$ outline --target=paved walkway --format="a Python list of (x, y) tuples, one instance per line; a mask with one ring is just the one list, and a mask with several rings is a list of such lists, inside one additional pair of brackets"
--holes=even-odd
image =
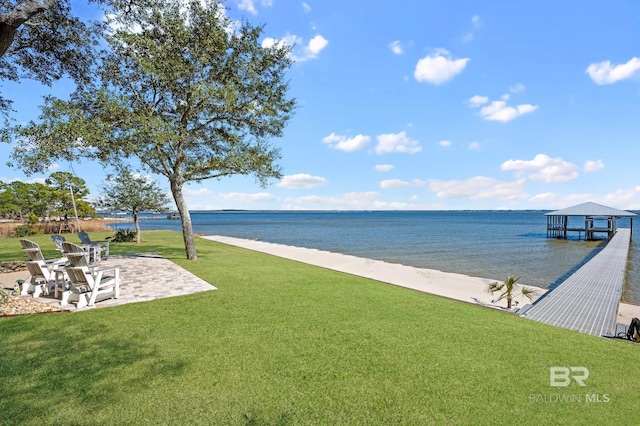
[(615, 332), (615, 325), (625, 276), (630, 239), (630, 229), (621, 228), (600, 252), (568, 278), (555, 288), (536, 301), (522, 316), (530, 319), (597, 336), (612, 336)]
[[(189, 294), (217, 289), (212, 285), (188, 271), (157, 254), (139, 254), (135, 255), (112, 255), (106, 260), (100, 261), (100, 268), (119, 267), (121, 280), (119, 299), (108, 299), (95, 303), (95, 308), (107, 307)], [(60, 300), (51, 296), (36, 297), (35, 301), (57, 305), (63, 310), (78, 311), (74, 305), (59, 306)], [(80, 310), (92, 309), (94, 307), (88, 307)]]

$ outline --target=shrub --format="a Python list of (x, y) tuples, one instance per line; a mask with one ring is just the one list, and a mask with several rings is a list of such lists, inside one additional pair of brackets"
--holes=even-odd
[(28, 216), (28, 223), (32, 225), (36, 224), (39, 222), (39, 218), (32, 212), (30, 212)]
[(14, 233), (16, 237), (24, 237), (43, 234), (43, 230), (36, 226), (29, 224), (27, 225), (22, 225), (18, 226), (14, 229)]
[(137, 233), (135, 230), (131, 229), (118, 229), (116, 232), (115, 236), (112, 240), (112, 241), (117, 242), (132, 242), (136, 240), (136, 237)]

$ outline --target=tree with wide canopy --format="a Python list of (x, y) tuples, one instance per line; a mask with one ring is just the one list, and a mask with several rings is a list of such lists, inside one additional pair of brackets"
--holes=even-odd
[(11, 129), (17, 144), (11, 157), (26, 173), (42, 171), (55, 159), (77, 160), (82, 157), (90, 157), (108, 164), (117, 164), (135, 156), (150, 172), (166, 177), (181, 218), (187, 259), (197, 259), (190, 216), (183, 194), (184, 183), (215, 179), (237, 174), (253, 176), (264, 186), (270, 178), (281, 178), (279, 149), (271, 145), (270, 138), (281, 136), (295, 109), (295, 100), (287, 97), (288, 85), (286, 74), (291, 64), (290, 48), (282, 43), (263, 48), (259, 40), (263, 29), (244, 22), (238, 25), (227, 18), (219, 1), (139, 0), (140, 5), (109, 15), (108, 49), (101, 52), (100, 59), (92, 82), (78, 88), (68, 100), (46, 97), (40, 119)]

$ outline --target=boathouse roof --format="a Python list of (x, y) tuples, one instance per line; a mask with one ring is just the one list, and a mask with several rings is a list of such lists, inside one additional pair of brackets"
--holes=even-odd
[(617, 217), (633, 217), (637, 215), (628, 211), (620, 210), (610, 207), (591, 202), (587, 202), (563, 209), (544, 214), (547, 216), (594, 216)]

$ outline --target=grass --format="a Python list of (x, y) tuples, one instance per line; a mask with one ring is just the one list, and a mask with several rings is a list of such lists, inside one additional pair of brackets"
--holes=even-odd
[[(640, 347), (626, 342), (598, 338), (526, 320), (515, 316), (205, 240), (197, 239), (198, 261), (186, 262), (180, 234), (168, 231), (145, 231), (142, 245), (111, 243), (111, 253), (158, 252), (218, 287), (217, 291), (72, 314), (37, 315), (0, 319), (0, 424), (358, 424), (627, 424), (635, 415), (639, 383), (634, 373)], [(589, 370), (588, 386), (549, 387), (550, 366), (586, 366)], [(0, 261), (21, 258), (17, 239), (0, 239)], [(597, 395), (602, 402), (588, 402), (586, 395)], [(42, 237), (42, 249), (54, 245)]]

